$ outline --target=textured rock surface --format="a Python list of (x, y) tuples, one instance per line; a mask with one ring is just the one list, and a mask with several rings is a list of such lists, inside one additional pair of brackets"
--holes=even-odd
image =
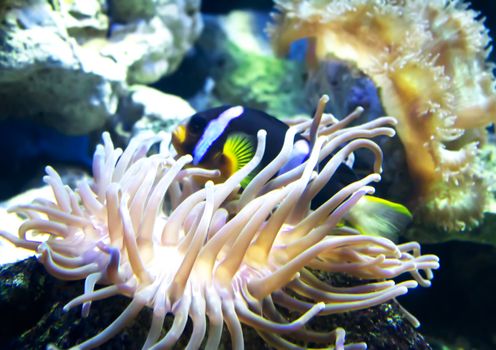
[[(123, 103), (124, 107), (123, 110), (127, 112), (134, 110), (134, 116), (141, 118), (135, 122), (131, 119), (129, 125), (133, 125), (132, 134), (135, 135), (146, 130), (150, 130), (155, 133), (166, 130), (170, 131), (177, 126), (179, 122), (193, 115), (195, 111), (188, 102), (179, 97), (161, 92), (153, 88), (141, 85), (135, 85), (130, 88), (130, 92), (128, 100), (128, 107)], [(121, 115), (120, 120), (129, 120), (129, 115), (127, 118)]]
[(55, 1), (41, 0), (8, 0), (0, 5), (0, 94), (2, 101), (0, 108), (0, 118), (30, 118), (54, 126), (65, 133), (82, 134), (100, 128), (117, 110), (120, 96), (126, 95), (127, 83), (149, 83), (174, 70), (201, 29), (198, 0), (180, 0), (135, 2), (127, 1), (108, 3), (102, 0)]
[(147, 0), (143, 1), (129, 0), (109, 1), (109, 11), (112, 15), (113, 22), (110, 28), (110, 37), (106, 46), (102, 50), (102, 54), (115, 60), (129, 67), (127, 80), (132, 83), (150, 83), (156, 81), (163, 75), (173, 71), (178, 65), (184, 54), (189, 48), (200, 32), (202, 27), (202, 22), (199, 14), (200, 0)]
[[(82, 293), (83, 282), (67, 282), (59, 281), (46, 274), (42, 266), (32, 258), (15, 264), (3, 266), (0, 270), (0, 306), (2, 310), (16, 312), (27, 310), (14, 323), (0, 318), (0, 343), (15, 349), (45, 349), (46, 345), (51, 343), (66, 348), (82, 341), (96, 334), (115, 319), (129, 303), (129, 299), (122, 297), (114, 297), (105, 301), (93, 303), (88, 319), (81, 318), (79, 310), (72, 310), (66, 313), (61, 310), (65, 303)], [(383, 304), (369, 309), (315, 319), (322, 329), (333, 329), (339, 326), (347, 329), (347, 342), (367, 341), (369, 349), (427, 350), (431, 348), (424, 339), (401, 315), (396, 302)], [(137, 320), (122, 332), (98, 349), (137, 349), (142, 346), (150, 325), (151, 309), (145, 309), (139, 315)], [(248, 349), (270, 349), (251, 328), (244, 327), (245, 343), (249, 345)], [(225, 326), (220, 349), (231, 349), (230, 340)], [(183, 348), (187, 342), (187, 337), (183, 337), (176, 348)], [(165, 329), (170, 328), (171, 319), (166, 319)], [(338, 276), (346, 285), (348, 280), (342, 276)], [(191, 328), (188, 322), (187, 329)]]

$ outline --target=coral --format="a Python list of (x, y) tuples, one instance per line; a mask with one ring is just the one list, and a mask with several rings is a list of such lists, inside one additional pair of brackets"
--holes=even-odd
[[(114, 147), (108, 134), (103, 134), (103, 144), (96, 148), (93, 165), (94, 182), (82, 181), (74, 190), (64, 185), (55, 170), (49, 167), (44, 181), (52, 187), (56, 201), (38, 200), (31, 204), (15, 206), (12, 211), (26, 215), (28, 219), (21, 225), (17, 237), (4, 231), (0, 234), (17, 245), (38, 252), (40, 261), (51, 275), (64, 280), (85, 280), (85, 292), (64, 306), (66, 311), (82, 304), (82, 316), (88, 315), (92, 302), (120, 294), (133, 299), (120, 316), (100, 333), (77, 346), (82, 349), (95, 348), (114, 336), (145, 307), (153, 309), (151, 327), (143, 348), (172, 347), (183, 333), (189, 317), (192, 322), (192, 332), (187, 345), (189, 349), (199, 348), (209, 327), (205, 348), (218, 349), (224, 322), (231, 334), (232, 348), (243, 349), (242, 323), (255, 329), (269, 344), (281, 348), (305, 348), (307, 343), (333, 344), (339, 349), (363, 349), (365, 344), (344, 345), (344, 329), (333, 332), (314, 331), (304, 327), (313, 317), (361, 309), (380, 304), (405, 293), (418, 285), (429, 286), (433, 268), (438, 268), (438, 258), (432, 255), (421, 255), (419, 243), (411, 242), (397, 245), (386, 238), (360, 235), (357, 231), (342, 224), (342, 218), (364, 195), (372, 193), (371, 183), (379, 180), (382, 155), (380, 148), (369, 139), (380, 135), (393, 136), (394, 118), (384, 117), (360, 126), (345, 128), (357, 113), (338, 123), (331, 115), (324, 115), (319, 125), (306, 121), (289, 128), (280, 154), (250, 182), (241, 193), (239, 183), (259, 164), (265, 148), (265, 131), (259, 131), (256, 154), (250, 162), (223, 183), (215, 184), (208, 180), (203, 188), (194, 181), (196, 176), (213, 177), (217, 171), (183, 167), (192, 160), (190, 154), (176, 159), (169, 149), (170, 136), (134, 137), (124, 151)], [(373, 173), (345, 187), (314, 211), (310, 209), (310, 202), (351, 152), (361, 148), (370, 150), (376, 157)], [(300, 131), (314, 141), (310, 157), (305, 163), (287, 173), (273, 177), (291, 154), (294, 135)], [(357, 286), (337, 287), (318, 278), (314, 270), (343, 273), (369, 280)], [(161, 332), (166, 314), (174, 314), (173, 324), (161, 339)], [(314, 171), (316, 164), (330, 154), (334, 154), (322, 169)], [(412, 276), (396, 284), (392, 278), (407, 272)], [(158, 153), (150, 154), (150, 148), (161, 140)], [(36, 237), (41, 234), (50, 236), (45, 242)], [(95, 290), (96, 283), (108, 285)], [(406, 315), (416, 324), (412, 315)], [(287, 321), (287, 315), (296, 320)]]
[(310, 65), (316, 70), (320, 62), (330, 59), (338, 59), (354, 65), (371, 78), (380, 90), (382, 103), (386, 112), (398, 119), (397, 132), (405, 148), (409, 171), (416, 187), (412, 202), (418, 220), (450, 230), (461, 230), (479, 224), (486, 202), (487, 185), (479, 173), (479, 144), (485, 141), (485, 125), (494, 121), (496, 114), (496, 101), (495, 82), (491, 65), (487, 62), (489, 39), (486, 28), (477, 18), (478, 14), (461, 1), (449, 0), (423, 1), (377, 1), (373, 0), (331, 1), (290, 1), (278, 0), (275, 24), (270, 30), (276, 50), (281, 54), (286, 53), (294, 40), (311, 37), (314, 50)]

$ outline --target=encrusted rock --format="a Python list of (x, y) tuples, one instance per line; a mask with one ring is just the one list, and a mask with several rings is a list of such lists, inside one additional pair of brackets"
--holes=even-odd
[(114, 128), (115, 133), (124, 138), (125, 141), (131, 136), (144, 132), (150, 132), (157, 133), (161, 131), (170, 131), (174, 129), (180, 121), (191, 116), (196, 112), (186, 100), (174, 95), (164, 93), (156, 89), (142, 85), (134, 85), (129, 88), (129, 93), (127, 97), (122, 99), (116, 116)]
[[(0, 118), (30, 118), (54, 126), (65, 133), (82, 134), (100, 128), (117, 110), (120, 96), (126, 95), (127, 83), (149, 83), (174, 70), (201, 29), (198, 0), (143, 1), (140, 6), (148, 6), (145, 12), (138, 7), (126, 6), (133, 1), (106, 4), (103, 0), (50, 1), (46, 0), (8, 0), (0, 5), (0, 94), (2, 102), (0, 109)], [(115, 10), (121, 7), (129, 12)]]
[[(73, 298), (79, 295), (84, 287), (81, 281), (72, 282), (60, 281), (47, 274), (41, 265), (33, 258), (13, 264), (5, 265), (0, 268), (0, 306), (2, 310), (16, 312), (20, 310), (30, 310), (21, 314), (14, 322), (6, 319), (0, 321), (0, 342), (16, 349), (45, 349), (48, 343), (67, 348), (96, 334), (117, 317), (129, 303), (129, 299), (123, 296), (116, 296), (102, 303), (98, 302), (93, 305), (87, 318), (83, 318), (78, 309), (63, 313), (62, 306)], [(386, 349), (427, 350), (431, 349), (425, 340), (401, 314), (398, 304), (394, 301), (376, 306), (368, 309), (341, 314), (321, 317), (317, 321), (322, 329), (332, 329), (339, 326), (347, 328), (346, 338), (350, 341), (366, 341), (369, 349), (377, 350)], [(148, 331), (152, 310), (146, 307), (138, 316), (138, 320), (103, 345), (98, 349), (121, 349), (124, 343), (126, 349), (141, 348)], [(268, 345), (249, 327), (243, 327), (246, 349), (269, 349)], [(227, 327), (224, 327), (220, 349), (231, 349)], [(176, 348), (184, 348), (189, 337), (181, 337)], [(165, 319), (164, 329), (170, 328), (172, 317)], [(336, 276), (342, 279), (349, 281), (349, 277)], [(188, 322), (187, 329), (192, 325)]]

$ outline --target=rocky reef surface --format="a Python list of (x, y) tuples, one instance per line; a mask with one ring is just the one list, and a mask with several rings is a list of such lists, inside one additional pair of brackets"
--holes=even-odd
[[(68, 312), (61, 311), (64, 304), (79, 295), (83, 287), (83, 282), (63, 282), (47, 274), (43, 267), (33, 257), (16, 264), (8, 264), (0, 267), (0, 306), (4, 312), (20, 314), (13, 323), (11, 319), (0, 318), (0, 349), (36, 349), (43, 350), (50, 344), (65, 348), (89, 338), (100, 331), (120, 314), (129, 303), (126, 297), (118, 296), (104, 302), (96, 302), (88, 318), (81, 318), (79, 310)], [(401, 314), (398, 304), (394, 301), (371, 308), (317, 320), (321, 329), (333, 329), (337, 327), (347, 328), (347, 338), (349, 342), (367, 341), (368, 349), (380, 350), (385, 349), (395, 349), (428, 350), (432, 349), (425, 340)], [(145, 308), (136, 321), (117, 336), (99, 348), (107, 350), (121, 348), (124, 343), (127, 350), (141, 348), (150, 326), (151, 310)], [(243, 327), (246, 344), (250, 344), (249, 348), (270, 349), (251, 327)], [(334, 285), (345, 285), (354, 282), (344, 276), (334, 276)], [(221, 349), (230, 349), (231, 345), (227, 330), (224, 329)], [(183, 337), (177, 345), (178, 348), (184, 348), (189, 337)], [(164, 329), (170, 328), (172, 317), (165, 321)], [(192, 326), (188, 322), (186, 334)]]
[(173, 72), (200, 32), (202, 23), (199, 11), (200, 2), (196, 0), (172, 1), (108, 1), (91, 0), (83, 1), (7, 0), (0, 5), (0, 94), (2, 101), (0, 108), (0, 119), (30, 119), (53, 127), (67, 134), (84, 134), (102, 128), (118, 111), (120, 100), (128, 95), (128, 85), (152, 83), (164, 75)]

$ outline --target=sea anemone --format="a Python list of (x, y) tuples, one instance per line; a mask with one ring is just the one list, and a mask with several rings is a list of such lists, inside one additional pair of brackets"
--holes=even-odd
[(485, 126), (496, 119), (496, 91), (492, 65), (487, 62), (490, 41), (485, 26), (477, 19), (478, 13), (469, 9), (463, 1), (453, 0), (418, 1), (337, 0), (329, 1), (294, 1), (276, 0), (278, 12), (274, 25), (270, 29), (276, 51), (281, 54), (287, 52), (292, 41), (303, 38), (311, 38), (314, 50), (309, 56), (312, 69), (317, 69), (319, 62), (334, 59), (346, 62), (371, 78), (380, 91), (382, 104), (386, 112), (398, 119), (397, 132), (404, 146), (408, 168), (416, 190), (412, 195), (411, 204), (419, 221), (450, 230), (463, 230), (477, 225), (482, 217), (486, 202), (487, 185), (480, 173), (478, 150), (486, 135)]
[[(374, 191), (370, 183), (379, 180), (382, 157), (381, 149), (369, 139), (381, 135), (393, 135), (394, 118), (384, 117), (360, 126), (346, 127), (358, 112), (339, 123), (330, 115), (324, 115), (319, 125), (309, 120), (290, 127), (280, 154), (241, 191), (239, 184), (260, 163), (265, 147), (265, 131), (259, 131), (256, 154), (248, 164), (222, 183), (207, 182), (201, 187), (194, 178), (216, 176), (216, 171), (183, 167), (192, 160), (190, 154), (177, 159), (169, 148), (170, 135), (134, 138), (124, 151), (113, 146), (109, 134), (103, 133), (103, 145), (98, 146), (94, 155), (92, 183), (81, 181), (75, 190), (64, 185), (59, 175), (49, 166), (44, 181), (53, 188), (55, 201), (39, 200), (32, 204), (18, 206), (11, 209), (28, 217), (15, 236), (1, 231), (2, 236), (19, 246), (38, 252), (40, 261), (53, 276), (65, 280), (85, 279), (85, 292), (65, 305), (66, 311), (82, 304), (82, 316), (88, 315), (91, 302), (119, 294), (131, 297), (131, 302), (118, 318), (98, 334), (78, 345), (81, 350), (95, 348), (113, 337), (145, 307), (153, 309), (151, 326), (143, 348), (159, 349), (172, 347), (182, 335), (189, 317), (193, 326), (187, 349), (199, 349), (208, 330), (205, 349), (218, 349), (224, 322), (230, 332), (233, 349), (242, 349), (244, 345), (241, 323), (252, 327), (270, 344), (279, 348), (304, 348), (308, 343), (331, 344), (340, 349), (364, 349), (365, 343), (344, 346), (344, 331), (320, 332), (304, 328), (313, 317), (366, 308), (388, 301), (418, 286), (429, 286), (433, 268), (438, 268), (438, 258), (432, 255), (421, 255), (419, 244), (414, 242), (397, 245), (386, 238), (362, 235), (342, 223), (342, 218), (361, 197)], [(314, 211), (309, 208), (311, 200), (349, 154), (360, 148), (371, 150), (376, 159), (373, 173), (345, 187)], [(282, 175), (276, 175), (291, 153), (294, 136), (298, 131), (314, 140), (310, 157), (304, 164)], [(313, 274), (314, 269), (330, 272), (342, 272), (368, 281), (362, 285), (351, 287), (336, 287), (322, 281)], [(175, 317), (164, 337), (160, 336), (167, 313)], [(391, 279), (406, 272), (414, 278), (397, 283)], [(33, 233), (50, 235), (47, 241), (41, 242), (29, 237)], [(331, 154), (332, 158), (317, 172), (316, 165)], [(158, 151), (152, 152), (152, 146), (160, 141)], [(296, 320), (288, 321), (286, 315), (296, 315)], [(97, 283), (107, 286), (95, 289)]]

